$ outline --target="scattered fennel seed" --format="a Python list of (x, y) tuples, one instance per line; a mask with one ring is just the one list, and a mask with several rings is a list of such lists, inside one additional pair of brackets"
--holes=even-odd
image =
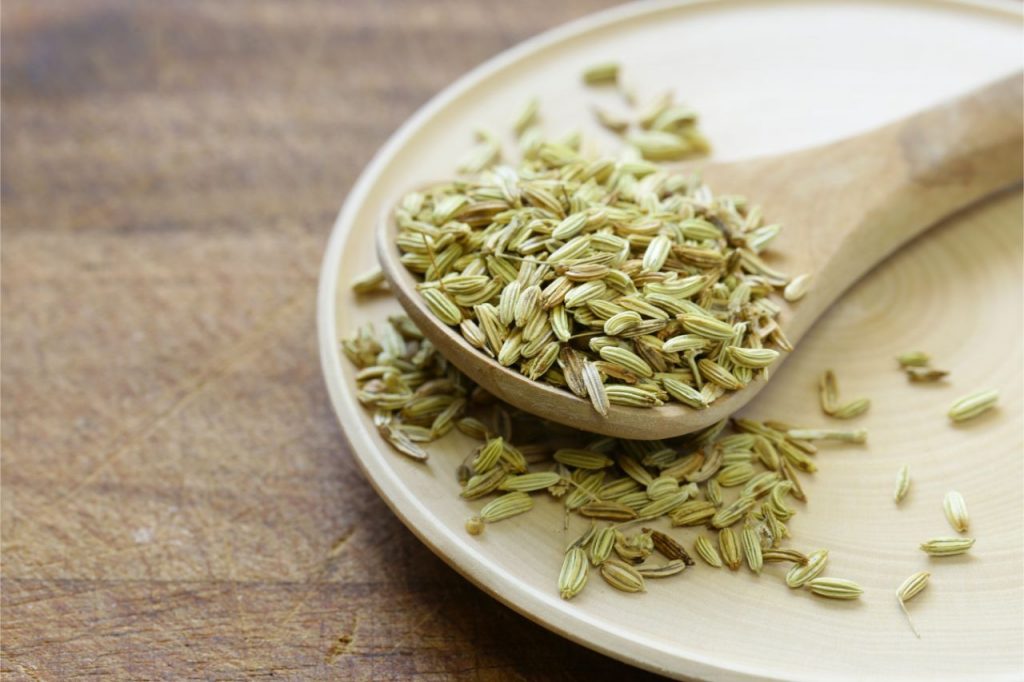
[(998, 400), (999, 395), (997, 390), (987, 390), (964, 396), (953, 403), (948, 413), (949, 418), (955, 422), (962, 422), (976, 417), (994, 407)]
[(943, 557), (959, 555), (965, 553), (971, 549), (975, 542), (975, 538), (947, 537), (940, 537), (931, 539), (921, 544), (920, 548), (925, 552), (931, 556), (938, 557)]
[(825, 577), (811, 579), (806, 585), (814, 594), (833, 599), (848, 600), (858, 599), (864, 590), (855, 582), (845, 579)]
[(587, 85), (614, 84), (618, 81), (619, 67), (618, 63), (612, 62), (607, 62), (588, 67), (583, 73), (583, 80)]
[(358, 294), (365, 294), (373, 292), (387, 290), (387, 283), (383, 272), (378, 266), (364, 273), (353, 280), (351, 286), (352, 290)]
[(943, 508), (947, 519), (952, 527), (957, 531), (962, 533), (967, 531), (969, 526), (969, 518), (965, 500), (959, 492), (955, 491), (948, 491), (943, 502)]
[(908, 465), (904, 465), (900, 469), (897, 475), (897, 479), (894, 494), (894, 499), (897, 504), (901, 502), (908, 492), (911, 480), (910, 478)]
[(786, 301), (793, 302), (798, 301), (804, 297), (810, 289), (812, 277), (811, 273), (804, 273), (794, 277), (785, 288), (783, 294)]
[(904, 353), (897, 357), (897, 361), (901, 367), (905, 368), (910, 367), (926, 367), (930, 361), (930, 357), (928, 354), (921, 351), (913, 351)]
[(907, 367), (904, 371), (909, 381), (913, 383), (924, 383), (940, 381), (950, 374), (948, 371), (925, 367)]
[(868, 433), (866, 429), (845, 430), (825, 429), (795, 429), (787, 431), (787, 435), (791, 438), (810, 441), (817, 440), (827, 440), (861, 444), (866, 442)]
[(910, 576), (901, 584), (897, 590), (897, 598), (901, 609), (904, 613), (913, 632), (917, 638), (921, 638), (914, 624), (906, 607), (906, 603), (923, 590), (927, 585), (930, 577), (930, 573), (926, 571), (920, 571)]

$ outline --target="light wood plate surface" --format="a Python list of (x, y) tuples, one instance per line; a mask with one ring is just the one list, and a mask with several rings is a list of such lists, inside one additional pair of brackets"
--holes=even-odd
[[(453, 471), (472, 443), (457, 433), (434, 445), (425, 467), (397, 455), (380, 439), (353, 394), (351, 368), (338, 351), (339, 340), (364, 322), (381, 322), (399, 306), (387, 297), (362, 300), (349, 293), (350, 280), (373, 265), (373, 228), (381, 210), (403, 190), (452, 173), (454, 152), (468, 148), (473, 126), (506, 124), (527, 96), (540, 96), (545, 129), (555, 133), (579, 126), (600, 145), (612, 150), (614, 141), (590, 123), (589, 107), (603, 98), (578, 84), (581, 68), (597, 60), (620, 59), (626, 81), (650, 96), (668, 88), (699, 110), (718, 159), (736, 159), (811, 146), (865, 130), (1020, 68), (1020, 14), (1012, 5), (909, 2), (718, 2), (633, 5), (591, 17), (535, 38), (483, 65), (437, 96), (392, 137), (353, 187), (331, 235), (320, 281), (319, 332), (325, 377), (342, 427), (370, 481), (411, 530), (462, 574), (505, 603), (554, 631), (620, 659), (679, 678), (819, 680), (888, 679), (1018, 679), (1024, 662), (1022, 450), (1022, 203), (1020, 190), (1003, 194), (931, 230), (871, 273), (836, 304), (744, 414), (810, 425), (824, 424), (813, 388), (821, 369), (836, 369), (844, 395), (872, 397), (872, 411), (855, 423), (871, 430), (867, 447), (827, 448), (818, 456), (820, 471), (806, 485), (810, 501), (791, 522), (795, 547), (831, 549), (830, 574), (855, 579), (867, 589), (859, 603), (833, 603), (785, 588), (779, 568), (757, 576), (698, 567), (675, 579), (650, 583), (646, 596), (615, 593), (597, 580), (572, 602), (560, 601), (554, 588), (565, 540), (559, 506), (542, 500), (532, 514), (494, 525), (480, 539), (467, 536), (462, 523), (480, 504), (460, 501)], [(952, 534), (941, 512), (942, 496), (953, 487), (967, 498), (977, 545), (969, 556), (931, 561), (916, 548), (927, 537)], [(942, 385), (909, 385), (894, 366), (893, 355), (915, 348), (929, 351), (952, 376)], [(999, 410), (955, 428), (944, 417), (952, 399), (989, 386), (1002, 391)], [(907, 574), (931, 569), (933, 583), (910, 606), (922, 639), (913, 638), (893, 594)], [(890, 500), (897, 469), (908, 463), (915, 483), (899, 509)]]

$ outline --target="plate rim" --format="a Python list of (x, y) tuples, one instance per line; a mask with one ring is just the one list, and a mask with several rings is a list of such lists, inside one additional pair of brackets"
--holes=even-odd
[[(742, 681), (777, 679), (739, 665), (725, 666), (696, 655), (671, 657), (684, 665), (674, 669), (642, 656), (650, 653), (672, 656), (660, 647), (632, 638), (633, 647), (626, 649), (614, 646), (621, 636), (604, 625), (597, 625), (580, 616), (549, 610), (536, 589), (504, 574), (495, 574), (494, 586), (484, 579), (490, 572), (471, 570), (489, 566), (472, 554), (464, 554), (458, 542), (447, 548), (421, 530), (419, 524), (434, 517), (391, 469), (372, 466), (376, 459), (365, 457), (344, 419), (344, 412), (357, 407), (344, 381), (336, 323), (338, 282), (341, 270), (340, 254), (347, 237), (354, 227), (355, 215), (372, 188), (373, 183), (411, 136), (440, 110), (488, 78), (519, 61), (550, 46), (637, 17), (704, 5), (744, 4), (746, 0), (643, 0), (591, 13), (538, 33), (491, 57), (466, 72), (425, 102), (390, 135), (367, 163), (348, 192), (333, 223), (321, 263), (317, 294), (317, 333), (321, 370), (341, 433), (357, 465), (377, 494), (405, 526), (440, 559), (479, 589), (527, 619), (582, 646), (633, 666), (669, 677)], [(1004, 0), (904, 0), (903, 4), (914, 4), (993, 13), (1009, 19), (1024, 17), (1024, 7)], [(398, 487), (408, 504), (402, 507), (384, 490), (386, 482)], [(452, 529), (441, 526), (442, 537), (452, 534)], [(414, 513), (423, 517), (421, 521), (414, 520)], [(576, 630), (569, 630), (565, 624), (575, 625)], [(499, 594), (498, 587), (510, 588)], [(841, 0), (828, 0), (839, 5)]]

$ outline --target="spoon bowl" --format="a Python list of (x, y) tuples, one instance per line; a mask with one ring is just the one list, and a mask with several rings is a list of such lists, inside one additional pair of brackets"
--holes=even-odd
[[(1022, 74), (1018, 72), (986, 87), (872, 131), (830, 144), (786, 154), (728, 163), (699, 164), (702, 179), (718, 194), (743, 194), (762, 207), (765, 218), (785, 226), (772, 248), (772, 265), (793, 275), (809, 273), (813, 279), (807, 295), (793, 304), (777, 298), (781, 311), (778, 320), (794, 347), (814, 323), (845, 290), (890, 253), (939, 220), (1023, 179), (1022, 169)], [(526, 411), (582, 430), (629, 439), (662, 439), (697, 431), (728, 417), (754, 398), (767, 382), (768, 372), (737, 391), (727, 393), (699, 411), (673, 401), (652, 409), (611, 405), (605, 417), (596, 412), (588, 401), (566, 390), (533, 380), (481, 353), (429, 311), (416, 288), (418, 278), (403, 266), (396, 242), (397, 230), (391, 205), (377, 224), (376, 247), (380, 265), (399, 303), (437, 349), (465, 374), (500, 399)], [(784, 353), (769, 370), (773, 373), (786, 358)]]

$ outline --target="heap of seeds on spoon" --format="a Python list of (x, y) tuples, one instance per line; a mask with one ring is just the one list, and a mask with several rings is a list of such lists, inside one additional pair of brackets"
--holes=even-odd
[(561, 140), (545, 140), (532, 125), (537, 109), (530, 105), (517, 123), (522, 159), (518, 166), (499, 165), (500, 144), (487, 133), (462, 166), (473, 175), (406, 195), (395, 212), (402, 263), (422, 280), (417, 287), (430, 311), (446, 324), (458, 328), (468, 343), (504, 366), (514, 368), (531, 379), (559, 386), (590, 400), (596, 411), (606, 415), (609, 404), (654, 408), (671, 399), (700, 410), (726, 392), (741, 389), (791, 347), (776, 320), (780, 309), (769, 296), (790, 281), (764, 261), (762, 253), (779, 231), (779, 225), (763, 225), (759, 209), (737, 196), (716, 196), (693, 175), (676, 172), (653, 161), (679, 158), (703, 151), (693, 112), (664, 98), (652, 111), (639, 117), (640, 131), (627, 137), (636, 153), (618, 158), (583, 155), (578, 134)]
[[(436, 316), (459, 329), (472, 346), (533, 378), (588, 396), (599, 411), (612, 404), (652, 407), (672, 399), (700, 409), (728, 390), (738, 389), (773, 362), (789, 345), (776, 320), (778, 309), (769, 296), (782, 286), (787, 300), (797, 300), (808, 290), (809, 274), (789, 280), (766, 264), (760, 255), (780, 228), (762, 224), (757, 210), (736, 197), (716, 197), (698, 181), (654, 163), (706, 150), (692, 113), (664, 96), (634, 122), (599, 110), (598, 120), (630, 144), (622, 158), (593, 159), (582, 152), (578, 134), (548, 142), (536, 127), (537, 105), (531, 101), (514, 126), (523, 160), (516, 168), (499, 165), (502, 147), (496, 136), (485, 132), (460, 167), (469, 176), (406, 196), (396, 213), (404, 264), (421, 277), (420, 291)], [(863, 444), (865, 429), (800, 428), (783, 422), (728, 419), (697, 433), (664, 441), (634, 441), (590, 434), (527, 414), (494, 398), (449, 364), (406, 316), (394, 316), (382, 328), (363, 327), (341, 347), (357, 369), (358, 399), (372, 410), (377, 430), (396, 450), (416, 460), (427, 460), (425, 445), (455, 430), (479, 441), (456, 468), (461, 498), (487, 501), (465, 524), (474, 536), (490, 524), (530, 511), (538, 494), (561, 501), (567, 530), (571, 519), (585, 519), (585, 531), (569, 538), (557, 585), (560, 596), (570, 600), (584, 588), (592, 569), (618, 591), (641, 592), (647, 580), (675, 575), (696, 563), (675, 533), (688, 530), (693, 553), (711, 568), (747, 569), (759, 575), (770, 564), (786, 564), (785, 584), (831, 599), (857, 599), (863, 590), (852, 581), (824, 576), (828, 550), (802, 551), (785, 547), (794, 500), (806, 500), (797, 472), (813, 473), (819, 443)], [(862, 398), (840, 405), (836, 377), (828, 371), (822, 381), (822, 412), (831, 419), (854, 419), (871, 404)], [(969, 551), (972, 538), (935, 538), (920, 547), (933, 557)], [(959, 493), (949, 493), (945, 506), (950, 523), (961, 533), (967, 529), (966, 507)], [(909, 577), (896, 593), (901, 607), (925, 587), (928, 572)], [(377, 270), (353, 282), (358, 293), (383, 289), (383, 276)], [(614, 82), (614, 69), (605, 64), (586, 76), (588, 83)], [(906, 496), (910, 474), (901, 469), (895, 502)], [(988, 398), (972, 417), (996, 402)], [(648, 526), (668, 521), (663, 531)]]

